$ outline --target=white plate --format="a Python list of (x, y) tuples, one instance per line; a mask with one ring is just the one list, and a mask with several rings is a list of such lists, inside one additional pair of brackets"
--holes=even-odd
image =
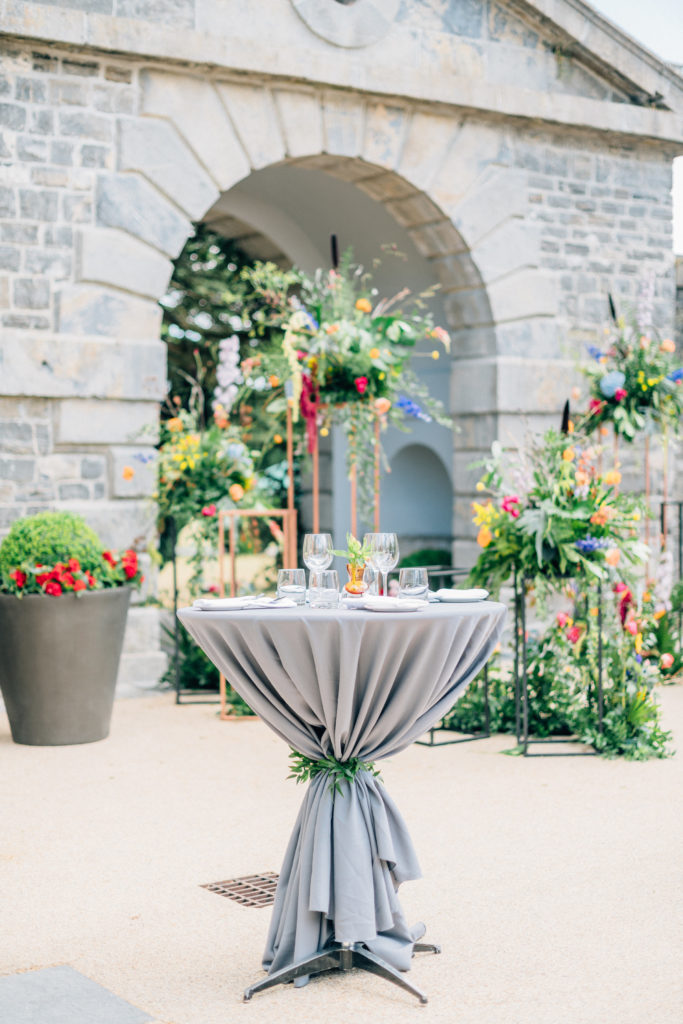
[(478, 588), (467, 590), (443, 589), (436, 591), (436, 597), (440, 602), (449, 603), (461, 603), (479, 601), (485, 600), (490, 595), (487, 590)]
[(405, 612), (418, 611), (428, 606), (426, 602), (380, 596), (365, 598), (363, 604), (363, 608), (367, 610), (379, 612)]

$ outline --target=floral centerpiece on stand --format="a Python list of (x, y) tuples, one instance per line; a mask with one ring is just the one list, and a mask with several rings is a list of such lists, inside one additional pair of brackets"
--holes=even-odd
[[(357, 470), (359, 503), (362, 518), (368, 519), (372, 503), (375, 427), (378, 418), (385, 427), (389, 422), (405, 430), (405, 416), (452, 425), (451, 421), (408, 366), (414, 355), (436, 359), (451, 346), (448, 333), (436, 324), (426, 305), (436, 289), (431, 289), (414, 296), (405, 288), (390, 298), (378, 298), (371, 275), (353, 262), (350, 250), (344, 256), (338, 269), (317, 271), (313, 277), (300, 273), (298, 294), (289, 296), (290, 315), (284, 326), (282, 345), (270, 348), (259, 361), (259, 376), (275, 390), (287, 383), (293, 403), (294, 419), (304, 419), (309, 452), (313, 451), (318, 428), (324, 437), (334, 423), (342, 425), (348, 441), (348, 466)], [(415, 352), (420, 342), (434, 345), (429, 351)]]
[(637, 565), (645, 555), (644, 546), (638, 542), (635, 528), (642, 515), (641, 502), (636, 498), (618, 491), (621, 476), (615, 468), (599, 474), (596, 463), (598, 451), (586, 437), (577, 433), (565, 434), (550, 429), (542, 439), (515, 453), (506, 454), (499, 443), (495, 443), (477, 489), (489, 495), (487, 500), (474, 503), (474, 522), (479, 528), (477, 539), (482, 551), (470, 575), (471, 583), (497, 590), (517, 571), (522, 578), (552, 582), (579, 574), (593, 580), (608, 580), (617, 566)]

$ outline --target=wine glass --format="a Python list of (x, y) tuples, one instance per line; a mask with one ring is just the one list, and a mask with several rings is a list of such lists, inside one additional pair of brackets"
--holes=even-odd
[(305, 564), (309, 570), (314, 571), (327, 569), (333, 561), (333, 554), (332, 539), (330, 534), (326, 533), (324, 534), (306, 534), (304, 538), (303, 547), (303, 559)]
[(375, 570), (382, 573), (383, 581), (382, 591), (385, 596), (388, 594), (387, 575), (397, 565), (399, 557), (399, 548), (396, 533), (371, 533), (365, 535), (364, 540), (368, 544), (369, 550), (368, 560)]

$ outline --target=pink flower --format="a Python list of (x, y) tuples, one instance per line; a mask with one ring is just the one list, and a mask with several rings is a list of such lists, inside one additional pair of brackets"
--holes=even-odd
[(572, 644), (576, 644), (579, 640), (581, 636), (581, 629), (577, 626), (573, 626), (567, 633), (567, 637)]
[(627, 391), (623, 388), (617, 388), (614, 395), (616, 402), (620, 402), (624, 400), (627, 396)]
[(514, 518), (519, 517), (520, 513), (519, 509), (514, 506), (519, 505), (520, 498), (516, 495), (509, 495), (504, 498), (502, 502), (502, 507), (503, 511), (507, 512)]
[(557, 624), (560, 628), (564, 628), (569, 620), (569, 616), (564, 612), (559, 612), (556, 617)]
[(202, 507), (201, 514), (206, 517), (212, 517), (216, 515), (217, 510), (216, 505), (212, 503), (212, 504)]
[(364, 376), (359, 376), (361, 377), (356, 378), (354, 382), (357, 390), (360, 395), (364, 394), (367, 388), (368, 384), (368, 378)]
[(670, 653), (663, 653), (660, 659), (660, 664), (663, 669), (667, 670), (671, 668), (674, 662), (674, 656)]
[(624, 628), (629, 633), (634, 636), (638, 633), (638, 629), (636, 621), (632, 619), (625, 623)]
[(598, 413), (602, 410), (603, 402), (594, 398), (589, 401), (589, 411), (594, 414)]

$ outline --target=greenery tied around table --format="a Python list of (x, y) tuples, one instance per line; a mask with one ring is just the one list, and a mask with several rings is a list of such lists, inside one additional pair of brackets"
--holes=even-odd
[(331, 756), (315, 759), (296, 751), (292, 747), (290, 761), (290, 773), (287, 777), (295, 779), (297, 783), (306, 783), (311, 781), (320, 774), (328, 774), (331, 792), (342, 794), (342, 782), (352, 783), (355, 779), (359, 772), (367, 772), (375, 777), (379, 777), (380, 773), (373, 762), (363, 761), (358, 758), (351, 758), (345, 761), (339, 761)]

